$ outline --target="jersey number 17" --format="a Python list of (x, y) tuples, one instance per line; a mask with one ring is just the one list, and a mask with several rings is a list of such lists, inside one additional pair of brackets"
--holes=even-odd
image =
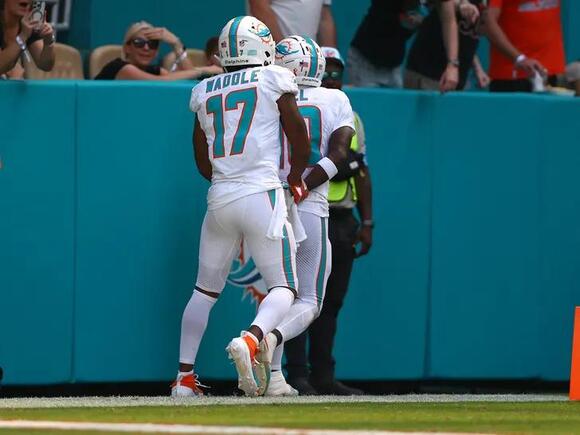
[(213, 143), (213, 158), (221, 158), (226, 156), (226, 151), (224, 141), (225, 130), (224, 123), (224, 111), (238, 110), (240, 103), (242, 108), (236, 131), (233, 137), (229, 154), (231, 156), (243, 153), (247, 135), (249, 131), (256, 107), (257, 97), (256, 87), (232, 91), (225, 96), (225, 108), (223, 94), (218, 94), (211, 97), (206, 101), (206, 111), (208, 115), (212, 114), (215, 135)]

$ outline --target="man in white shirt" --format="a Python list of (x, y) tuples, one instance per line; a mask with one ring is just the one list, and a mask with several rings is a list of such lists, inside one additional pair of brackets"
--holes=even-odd
[(331, 7), (332, 0), (247, 0), (247, 12), (264, 22), (270, 28), (274, 40), (278, 42), (291, 35), (300, 35), (309, 37), (323, 46), (337, 47), (336, 29)]

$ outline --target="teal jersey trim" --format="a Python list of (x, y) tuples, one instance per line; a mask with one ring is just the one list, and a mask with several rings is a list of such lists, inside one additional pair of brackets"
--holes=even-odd
[(311, 62), (309, 71), (308, 76), (313, 78), (314, 76), (315, 78), (318, 68), (318, 59), (314, 43), (312, 39), (308, 37), (304, 37), (304, 38), (311, 48)]
[(236, 17), (230, 28), (229, 35), (230, 57), (238, 57), (237, 40), (237, 34), (240, 23), (243, 17)]

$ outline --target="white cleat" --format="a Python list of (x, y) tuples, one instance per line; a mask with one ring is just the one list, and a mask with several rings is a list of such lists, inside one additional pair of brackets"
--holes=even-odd
[(259, 346), (259, 350), (255, 358), (257, 363), (254, 370), (259, 386), (258, 395), (264, 395), (265, 391), (267, 391), (270, 382), (271, 372), (271, 365), (275, 349), (277, 345), (277, 337), (272, 333), (268, 333)]
[(284, 396), (298, 396), (299, 392), (287, 383), (281, 371), (274, 371), (271, 375), (269, 385), (264, 395), (269, 397)]
[(229, 359), (234, 361), (238, 375), (238, 388), (242, 390), (248, 396), (252, 397), (258, 395), (258, 386), (254, 378), (252, 367), (252, 362), (250, 356), (250, 351), (244, 339), (240, 337), (235, 337), (228, 345), (226, 349)]

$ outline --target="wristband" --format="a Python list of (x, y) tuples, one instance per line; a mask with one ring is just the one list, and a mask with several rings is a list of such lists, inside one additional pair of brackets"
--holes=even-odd
[(374, 221), (371, 219), (366, 219), (368, 220), (363, 220), (361, 224), (362, 226), (366, 226), (372, 228), (374, 228)]
[(19, 34), (16, 37), (16, 42), (19, 47), (20, 47), (21, 51), (25, 51), (27, 50), (27, 46), (26, 43)]
[(325, 171), (330, 181), (338, 172), (338, 170), (335, 164), (327, 157), (325, 157), (316, 163)]
[(518, 64), (526, 60), (527, 58), (527, 56), (523, 54), (519, 54), (516, 58), (514, 62), (514, 64)]
[(28, 51), (26, 42), (24, 41), (22, 37), (18, 34), (15, 39), (16, 39), (16, 42), (20, 49), (25, 61), (28, 62), (32, 61), (31, 60), (30, 55)]
[(177, 58), (176, 61), (177, 64), (181, 64), (187, 57), (187, 52), (185, 48), (186, 47), (184, 47), (181, 53)]
[(448, 63), (449, 64), (459, 68), (460, 64), (460, 61), (457, 59), (451, 59), (453, 60), (449, 60)]
[(187, 52), (185, 46), (183, 46), (183, 50), (182, 51), (179, 55), (176, 53), (176, 58), (173, 62), (170, 68), (170, 72), (174, 72), (176, 71), (178, 66), (187, 58)]

